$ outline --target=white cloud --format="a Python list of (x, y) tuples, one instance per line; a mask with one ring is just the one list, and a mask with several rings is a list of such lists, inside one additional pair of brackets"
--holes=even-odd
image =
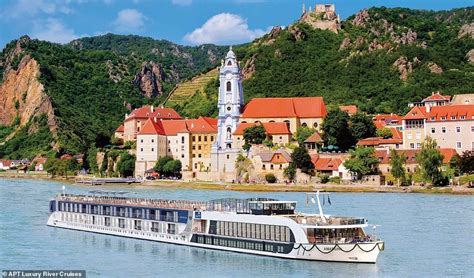
[(196, 29), (192, 32), (185, 35), (184, 40), (192, 44), (202, 44), (207, 43), (222, 44), (241, 43), (250, 41), (265, 34), (265, 31), (258, 29), (250, 30), (246, 19), (244, 19), (238, 15), (227, 13), (221, 13), (212, 17), (205, 23), (201, 27)]
[(116, 31), (121, 32), (127, 32), (136, 31), (140, 29), (144, 26), (146, 18), (144, 15), (135, 9), (125, 9), (120, 11), (119, 12), (117, 16), (117, 17), (113, 23), (114, 26)]
[(171, 0), (172, 4), (177, 5), (187, 6), (192, 4), (192, 0), (172, 0), (172, 2)]
[(66, 27), (62, 22), (57, 19), (53, 18), (49, 18), (44, 21), (40, 21), (35, 23), (34, 30), (30, 37), (63, 44), (69, 42), (79, 37), (72, 29)]

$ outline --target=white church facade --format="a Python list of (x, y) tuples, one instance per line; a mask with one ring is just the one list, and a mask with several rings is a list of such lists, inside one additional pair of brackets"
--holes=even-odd
[(244, 104), (242, 81), (242, 73), (234, 52), (231, 47), (220, 68), (220, 72), (219, 77), (220, 83), (218, 95), (218, 130), (217, 139), (213, 145), (211, 151), (211, 163), (212, 171), (218, 173), (234, 173), (235, 169), (235, 163), (237, 156), (241, 149), (233, 145), (233, 134), (237, 127), (240, 117), (242, 108)]

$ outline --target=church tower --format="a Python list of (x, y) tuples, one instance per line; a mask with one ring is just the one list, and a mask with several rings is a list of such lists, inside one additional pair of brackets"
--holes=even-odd
[(233, 133), (236, 129), (238, 124), (242, 107), (244, 103), (241, 71), (236, 56), (231, 47), (221, 65), (219, 76), (220, 83), (218, 95), (218, 132), (216, 140), (212, 148), (211, 155), (211, 162), (213, 171), (230, 173), (234, 171), (235, 160), (239, 150), (234, 148), (233, 143)]

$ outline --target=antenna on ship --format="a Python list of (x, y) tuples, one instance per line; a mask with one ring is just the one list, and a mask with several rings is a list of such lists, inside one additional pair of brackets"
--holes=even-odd
[[(324, 215), (323, 210), (321, 205), (320, 196), (321, 194), (328, 195), (330, 194), (328, 193), (320, 193), (319, 189), (316, 193), (306, 193), (306, 203), (307, 207), (309, 204), (309, 200), (314, 204), (317, 202), (318, 207), (319, 211), (320, 218), (322, 219), (323, 223), (327, 223), (326, 218)], [(315, 201), (315, 197), (316, 195), (316, 199)]]

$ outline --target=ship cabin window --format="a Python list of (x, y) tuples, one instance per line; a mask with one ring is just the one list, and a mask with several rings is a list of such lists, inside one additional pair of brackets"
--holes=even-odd
[(111, 222), (110, 217), (105, 217), (104, 220), (104, 225), (109, 227), (110, 225), (111, 227)]
[(134, 220), (134, 229), (137, 230), (141, 230), (142, 228), (142, 224), (141, 222), (143, 221), (139, 220)]
[(174, 224), (168, 224), (168, 226), (167, 233), (170, 234), (176, 234), (176, 225)]
[(252, 201), (248, 203), (252, 214), (257, 215), (262, 215), (283, 214), (294, 214), (294, 211), (296, 206), (296, 202), (282, 201)]
[(119, 228), (125, 228), (125, 219), (120, 218), (119, 220), (118, 218), (118, 224)]

